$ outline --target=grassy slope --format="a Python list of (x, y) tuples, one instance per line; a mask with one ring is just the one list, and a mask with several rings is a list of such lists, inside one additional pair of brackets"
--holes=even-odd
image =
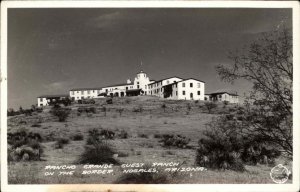
[[(95, 105), (71, 105), (72, 113), (66, 122), (60, 123), (48, 113), (49, 108), (46, 108), (43, 113), (35, 114), (32, 116), (26, 117), (22, 115), (8, 118), (8, 131), (13, 131), (21, 127), (23, 127), (31, 131), (38, 132), (45, 136), (52, 134), (56, 137), (69, 137), (76, 133), (82, 133), (86, 139), (87, 131), (91, 128), (103, 128), (112, 130), (123, 129), (129, 133), (129, 139), (117, 139), (108, 141), (118, 152), (122, 152), (129, 155), (126, 157), (117, 157), (123, 163), (146, 162), (184, 162), (184, 166), (193, 166), (195, 158), (195, 149), (198, 140), (201, 136), (201, 132), (205, 127), (205, 123), (209, 122), (217, 113), (235, 107), (233, 106), (227, 106), (225, 110), (221, 103), (213, 114), (208, 114), (203, 106), (202, 102), (196, 103), (192, 101), (174, 101), (145, 96), (146, 97), (114, 98), (114, 103), (110, 105), (106, 105), (107, 109), (106, 117), (100, 109), (102, 104), (105, 104), (105, 100), (101, 99), (97, 100)], [(73, 164), (84, 150), (85, 141), (72, 141), (62, 149), (53, 149), (54, 141), (42, 143), (45, 148), (44, 161), (36, 162), (23, 162), (13, 163), (9, 165), (9, 178), (12, 183), (113, 183), (120, 174), (118, 166), (114, 175), (96, 175), (84, 176), (80, 174), (80, 170), (75, 176), (53, 177), (44, 177), (44, 167), (47, 165), (65, 165)], [(211, 170), (179, 176), (180, 181), (174, 179), (174, 183), (178, 182), (185, 183), (272, 183), (269, 174), (271, 167), (260, 165), (258, 166), (247, 166), (247, 172), (243, 173), (239, 173), (231, 171), (211, 171)], [(193, 149), (167, 149), (161, 146), (159, 139), (153, 138), (156, 133), (180, 134), (188, 137), (192, 139), (190, 143)], [(97, 108), (97, 114), (88, 115), (84, 113), (80, 116), (77, 115), (77, 108), (83, 106), (93, 106)], [(143, 112), (133, 112), (133, 108), (137, 108), (142, 105)], [(31, 127), (31, 125), (39, 121), (42, 127)], [(138, 136), (142, 133), (146, 134), (149, 138), (142, 138)], [(124, 112), (120, 115), (117, 110), (119, 108), (124, 108)], [(164, 102), (167, 107), (165, 113), (161, 106)], [(189, 102), (192, 108), (188, 113), (187, 105)], [(25, 125), (19, 125), (22, 120), (28, 123)]]

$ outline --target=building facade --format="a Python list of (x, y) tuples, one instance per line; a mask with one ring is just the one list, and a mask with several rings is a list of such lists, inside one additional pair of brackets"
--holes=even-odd
[(229, 92), (212, 92), (214, 93), (206, 94), (205, 96), (205, 100), (212, 101), (216, 101), (221, 102), (228, 101), (230, 103), (239, 103), (239, 97), (237, 93)]
[(44, 95), (37, 97), (37, 99), (38, 107), (47, 106), (51, 104), (51, 102), (53, 102), (61, 100), (68, 98), (69, 98), (69, 95)]
[(192, 78), (188, 78), (190, 79), (185, 79), (171, 84), (169, 85), (164, 86), (164, 98), (168, 98), (178, 100), (204, 100), (205, 88), (205, 82)]
[[(133, 96), (142, 95), (151, 95), (159, 97), (168, 99), (191, 100), (204, 100), (205, 90), (205, 82), (193, 78), (185, 79), (175, 76), (163, 79), (156, 81), (149, 78), (145, 72), (141, 71), (135, 76), (133, 82), (129, 79), (124, 83), (95, 88), (77, 88), (69, 90), (69, 96), (72, 100), (76, 101), (80, 100), (87, 99), (99, 98), (107, 96), (116, 97)], [(45, 97), (38, 97), (38, 105), (43, 106), (47, 105), (47, 101), (51, 98)]]

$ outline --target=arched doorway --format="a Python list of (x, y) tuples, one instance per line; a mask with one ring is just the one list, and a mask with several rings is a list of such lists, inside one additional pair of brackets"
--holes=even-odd
[(115, 97), (119, 97), (119, 93), (117, 91), (115, 94)]
[(122, 97), (124, 97), (124, 92), (121, 92), (120, 95)]

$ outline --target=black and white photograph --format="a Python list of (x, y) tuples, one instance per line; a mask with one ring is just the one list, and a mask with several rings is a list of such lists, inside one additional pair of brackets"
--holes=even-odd
[[(7, 186), (81, 184), (145, 184), (273, 184), (275, 188), (293, 191), (295, 184), (299, 183), (299, 174), (295, 159), (295, 122), (293, 117), (297, 109), (293, 104), (295, 85), (295, 57), (295, 34), (300, 25), (294, 25), (299, 6), (290, 2), (284, 6), (266, 7), (258, 6), (224, 7), (200, 6), (180, 7), (134, 6), (93, 6), (60, 7), (2, 6), (1, 24), (5, 23), (5, 33), (1, 32), (2, 43), (1, 70), (1, 159), (2, 182)], [(113, 189), (103, 188), (103, 191), (129, 191), (128, 188)], [(131, 189), (135, 191), (145, 191), (149, 189)]]

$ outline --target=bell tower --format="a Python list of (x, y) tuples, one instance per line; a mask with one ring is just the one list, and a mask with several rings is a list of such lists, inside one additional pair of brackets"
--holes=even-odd
[(149, 77), (147, 77), (146, 73), (142, 70), (138, 73), (137, 74), (137, 75), (134, 80), (134, 87), (137, 89), (142, 89), (144, 92), (147, 91), (148, 87), (147, 89), (147, 86), (150, 82)]

